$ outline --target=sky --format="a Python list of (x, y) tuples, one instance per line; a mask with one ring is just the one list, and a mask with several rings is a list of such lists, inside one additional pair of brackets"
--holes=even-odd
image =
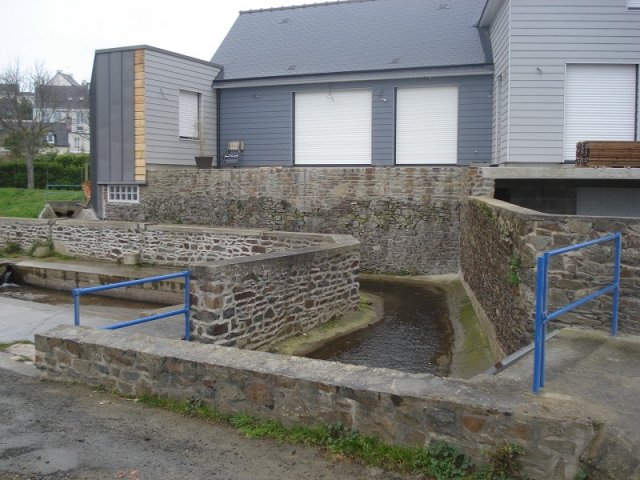
[(95, 50), (144, 44), (209, 61), (236, 19), (240, 10), (245, 10), (314, 3), (314, 0), (182, 0), (175, 1), (161, 0), (2, 0), (2, 32), (0, 36), (0, 71), (18, 59), (23, 68), (32, 68), (35, 62), (42, 62), (47, 71), (52, 75), (58, 70), (72, 74), (78, 82), (90, 80)]

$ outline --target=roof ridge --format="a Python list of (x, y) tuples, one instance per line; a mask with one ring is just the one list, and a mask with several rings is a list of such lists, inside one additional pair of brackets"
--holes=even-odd
[(327, 1), (319, 3), (306, 4), (298, 5), (275, 7), (260, 9), (256, 9), (240, 11), (239, 14), (243, 14), (258, 13), (278, 11), (290, 10), (314, 7), (319, 7), (343, 4), (373, 2), (378, 0), (336, 0), (334, 1)]

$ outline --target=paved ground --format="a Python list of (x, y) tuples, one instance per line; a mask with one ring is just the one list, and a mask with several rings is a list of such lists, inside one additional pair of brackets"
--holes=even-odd
[[(35, 333), (41, 333), (61, 324), (73, 324), (73, 307), (65, 305), (51, 305), (8, 298), (0, 297), (0, 343), (24, 340), (33, 341)], [(127, 327), (129, 332), (179, 339), (184, 335), (184, 316), (175, 316), (135, 326)], [(108, 311), (100, 314), (89, 307), (81, 307), (81, 324), (97, 328), (122, 321), (138, 317), (135, 315), (114, 321), (113, 317)]]
[[(349, 462), (328, 460), (316, 449), (297, 445), (281, 444), (268, 440), (253, 440), (242, 437), (229, 427), (209, 424), (205, 422), (94, 391), (85, 386), (45, 382), (7, 370), (0, 365), (0, 480), (54, 479), (91, 480), (120, 478), (133, 480), (214, 479), (339, 479), (400, 478), (381, 471)], [(28, 371), (35, 375), (35, 367), (28, 367)], [(5, 361), (9, 354), (0, 353)]]

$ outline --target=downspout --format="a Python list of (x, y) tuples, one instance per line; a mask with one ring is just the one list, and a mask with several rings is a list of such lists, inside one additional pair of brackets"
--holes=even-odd
[(220, 106), (221, 90), (217, 88), (215, 89), (216, 101), (216, 164), (217, 168), (221, 168), (221, 147), (220, 134), (221, 128), (220, 121), (221, 113)]

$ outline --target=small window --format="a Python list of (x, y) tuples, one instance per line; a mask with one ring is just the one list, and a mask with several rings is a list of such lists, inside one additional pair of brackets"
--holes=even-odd
[(200, 103), (201, 105), (201, 94), (195, 92), (180, 90), (179, 93), (179, 138), (184, 139), (198, 140), (198, 123), (201, 118)]
[(75, 150), (80, 149), (81, 145), (81, 139), (77, 137), (75, 137), (74, 140), (74, 148), (77, 149)]
[(82, 96), (80, 96), (79, 99), (79, 101), (84, 101), (84, 97)]
[(640, 11), (640, 0), (627, 0), (627, 9), (631, 11)]
[(71, 96), (69, 96), (68, 99), (68, 101), (73, 101), (73, 97)]
[(46, 135), (46, 141), (48, 144), (55, 145), (56, 140), (56, 136), (54, 134), (50, 133)]
[(108, 193), (108, 202), (138, 203), (139, 199), (139, 187), (136, 185), (110, 185)]

